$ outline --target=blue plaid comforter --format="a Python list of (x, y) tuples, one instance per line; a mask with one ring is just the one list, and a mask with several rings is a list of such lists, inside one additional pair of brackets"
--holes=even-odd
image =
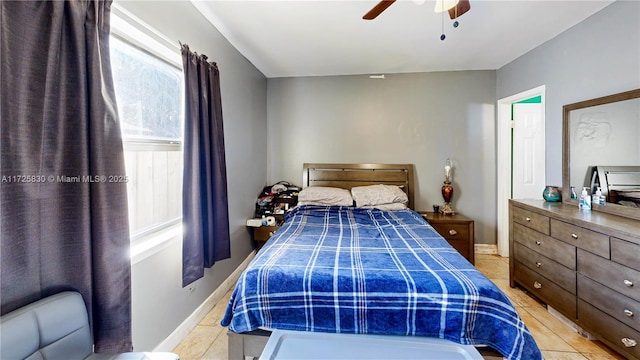
[(533, 338), (505, 295), (443, 239), (419, 214), (411, 210), (387, 211), (349, 207), (300, 206), (288, 213), (286, 222), (260, 251), (241, 276), (232, 295), (221, 324), (238, 334), (260, 328), (304, 331), (437, 337), (468, 345), (488, 345), (509, 359), (542, 359), (541, 354)]

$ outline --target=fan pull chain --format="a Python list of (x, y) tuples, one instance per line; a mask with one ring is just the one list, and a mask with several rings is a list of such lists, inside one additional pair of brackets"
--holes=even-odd
[(454, 17), (455, 21), (453, 23), (453, 27), (456, 28), (459, 26), (459, 23), (457, 19), (458, 18), (457, 11), (458, 6), (456, 5), (454, 9), (454, 13), (455, 15)]
[[(459, 21), (457, 20), (458, 16), (457, 9), (458, 11), (458, 5), (455, 5), (454, 8), (454, 15), (453, 20), (454, 18), (453, 26), (454, 28), (458, 28), (459, 26)], [(448, 11), (443, 11), (442, 14), (442, 33), (440, 37), (440, 40), (443, 41), (446, 39), (446, 36), (444, 32), (444, 13)]]
[(443, 41), (445, 40), (446, 36), (444, 32), (444, 14), (445, 12), (440, 13), (442, 14), (442, 33), (440, 37), (440, 40)]

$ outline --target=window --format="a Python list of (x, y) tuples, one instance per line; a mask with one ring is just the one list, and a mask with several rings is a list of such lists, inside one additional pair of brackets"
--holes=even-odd
[(124, 144), (126, 170), (128, 178), (128, 195), (130, 232), (132, 240), (180, 222), (182, 214), (182, 131), (184, 114), (183, 107), (183, 85), (184, 81), (181, 69), (140, 48), (112, 35), (110, 40), (111, 60), (114, 84)]
[(181, 70), (146, 52), (115, 37), (111, 38), (111, 58), (119, 113), (122, 123), (122, 131), (124, 137), (131, 140), (135, 139), (180, 141), (182, 137), (182, 122), (183, 114), (182, 110), (183, 76)]

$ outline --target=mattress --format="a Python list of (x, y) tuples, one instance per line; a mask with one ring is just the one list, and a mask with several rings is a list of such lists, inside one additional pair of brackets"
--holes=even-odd
[(533, 338), (507, 297), (491, 282), (444, 240), (419, 214), (411, 210), (388, 211), (339, 206), (314, 206), (304, 205), (289, 212), (283, 225), (261, 250), (242, 274), (231, 296), (222, 324), (238, 334), (260, 328), (320, 332), (434, 337), (453, 341), (463, 345), (488, 345), (509, 359), (542, 359), (541, 354)]

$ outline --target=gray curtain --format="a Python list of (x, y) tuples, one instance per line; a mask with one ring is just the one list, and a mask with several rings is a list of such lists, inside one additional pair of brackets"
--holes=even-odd
[(204, 268), (210, 268), (216, 261), (230, 257), (230, 243), (227, 186), (219, 70), (216, 64), (207, 61), (207, 56), (191, 52), (187, 45), (182, 45), (183, 68), (185, 79), (185, 117), (184, 140), (183, 201), (183, 224), (184, 228), (183, 247), (183, 287), (204, 276)]
[(1, 313), (6, 313), (31, 302), (64, 290), (75, 290), (81, 293), (87, 305), (97, 352), (115, 352), (131, 350), (130, 268), (126, 184), (109, 182), (113, 176), (125, 175), (123, 149), (111, 75), (108, 40), (111, 1), (78, 1), (1, 1), (1, 70), (0, 137), (2, 182), (0, 187), (1, 247)]

